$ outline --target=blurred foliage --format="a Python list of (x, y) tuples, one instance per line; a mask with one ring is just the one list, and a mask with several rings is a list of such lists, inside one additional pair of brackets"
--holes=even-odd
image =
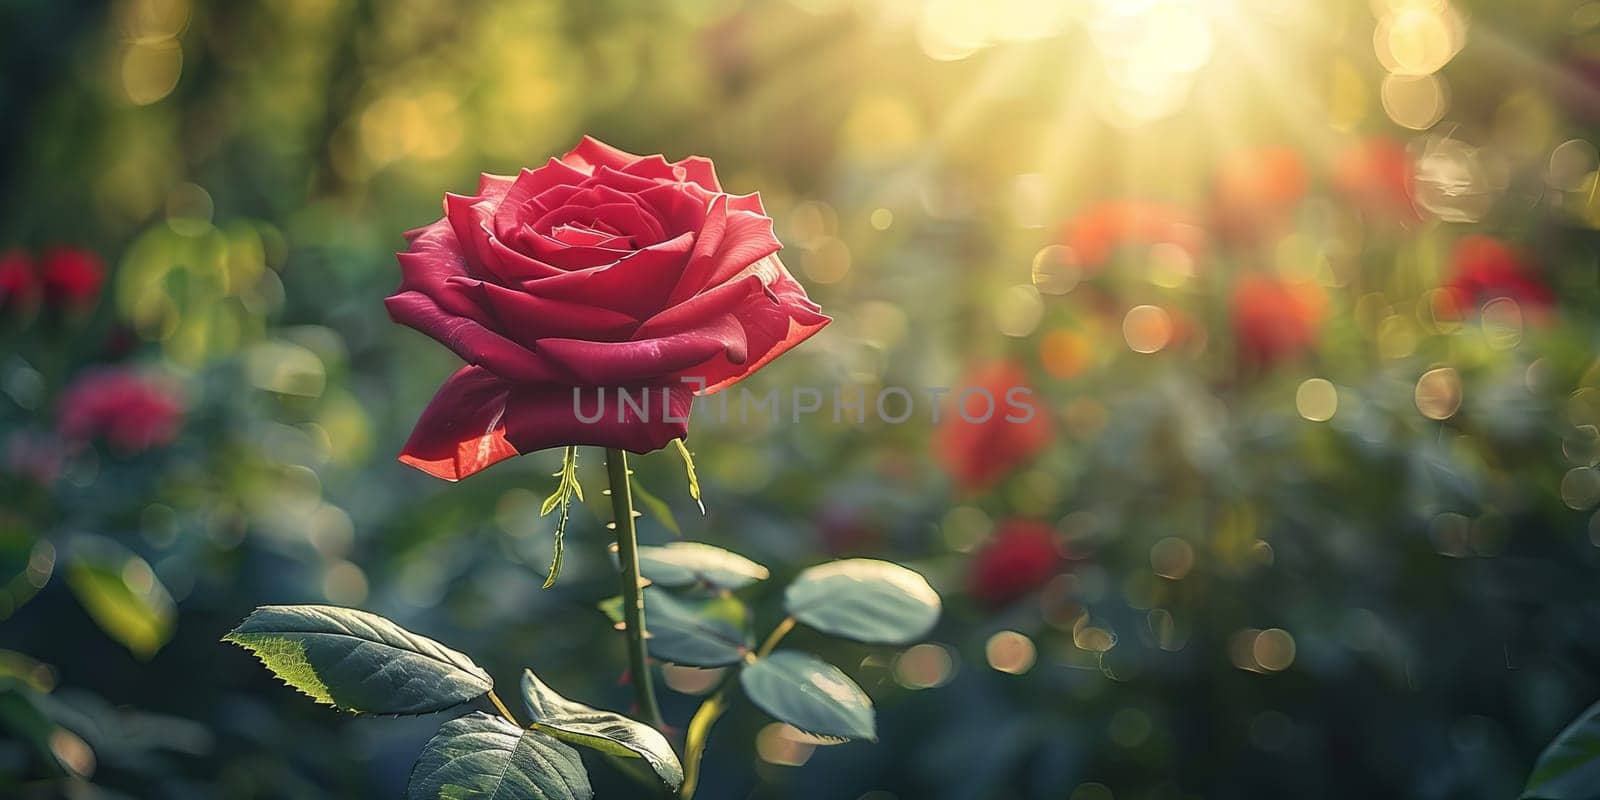
[[(77, 246), (102, 256), (110, 278), (92, 310), (5, 304), (0, 364), (0, 793), (10, 797), (392, 797), (438, 722), (331, 719), (217, 640), (258, 604), (358, 604), (473, 653), (502, 682), (533, 660), (551, 683), (604, 708), (627, 708), (622, 646), (597, 606), (615, 591), (600, 492), (573, 501), (561, 583), (541, 591), (558, 515), (540, 516), (562, 458), (543, 452), (446, 486), (391, 460), (452, 359), (443, 348), (388, 323), (380, 300), (396, 283), (401, 232), (437, 219), (441, 195), (563, 152), (585, 132), (632, 151), (710, 155), (731, 191), (762, 191), (796, 274), (837, 323), (751, 380), (754, 393), (800, 385), (865, 389), (867, 419), (699, 420), (691, 439), (707, 513), (701, 516), (674, 453), (637, 458), (646, 540), (724, 544), (773, 571), (745, 594), (759, 619), (781, 619), (781, 588), (805, 565), (836, 555), (890, 558), (927, 573), (947, 607), (929, 642), (900, 651), (831, 642), (802, 627), (788, 641), (843, 666), (876, 700), (880, 743), (820, 746), (747, 707), (712, 732), (700, 796), (868, 798), (1509, 797), (1523, 786), (1541, 749), (1600, 694), (1600, 521), (1596, 147), (1600, 102), (1600, 5), (1574, 0), (1199, 1), (671, 0), (666, 2), (13, 0), (0, 7), (0, 250)], [(1007, 457), (998, 470), (951, 463), (925, 403), (902, 425), (869, 413), (879, 387), (959, 387), (994, 362), (1020, 370), (1034, 388), (1049, 436), (961, 446), (968, 458)], [(176, 440), (140, 451), (61, 440), (59, 400), (80, 373), (112, 363), (182, 385), (186, 412)], [(1059, 551), (1026, 592), (968, 593), (976, 558), (1004, 565), (992, 535), (1020, 519), (1050, 525)], [(667, 667), (666, 717), (681, 726), (718, 674)], [(601, 458), (585, 456), (577, 480), (602, 486)], [(596, 774), (599, 797), (629, 796), (629, 784)], [(996, 473), (982, 488), (950, 477)], [(1486, 235), (1507, 251), (1462, 243)]]

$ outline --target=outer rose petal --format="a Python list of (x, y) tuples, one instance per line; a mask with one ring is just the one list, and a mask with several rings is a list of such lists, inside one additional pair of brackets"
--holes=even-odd
[(470, 319), (448, 313), (431, 298), (416, 291), (406, 291), (387, 298), (385, 303), (393, 320), (430, 336), (456, 352), (464, 361), (482, 366), (508, 380), (534, 383), (565, 380), (567, 376), (534, 353), (499, 334)]
[(398, 460), (441, 479), (456, 481), (513, 456), (557, 446), (580, 445), (621, 448), (640, 454), (662, 448), (673, 439), (686, 437), (693, 389), (682, 385), (635, 386), (627, 389), (630, 398), (645, 409), (642, 417), (631, 403), (621, 402), (616, 389), (607, 389), (603, 406), (596, 390), (589, 390), (574, 398), (573, 389), (563, 386), (513, 387), (480, 367), (467, 366), (456, 372), (441, 388), (420, 417)]
[[(664, 447), (674, 439), (686, 438), (694, 388), (688, 384), (672, 383), (605, 389), (602, 407), (598, 389), (584, 389), (576, 397), (571, 386), (519, 387), (513, 390), (507, 424), (507, 438), (523, 453), (559, 446), (573, 445), (618, 448), (637, 453), (647, 453)], [(645, 409), (642, 418), (628, 402), (622, 402), (618, 391), (626, 391), (629, 397)], [(586, 422), (577, 415), (581, 412), (587, 418), (602, 413), (598, 420)]]
[(585, 135), (578, 145), (559, 159), (564, 163), (581, 170), (592, 173), (596, 168), (604, 166), (620, 170), (642, 157), (611, 146)]
[(399, 457), (400, 461), (436, 477), (454, 481), (481, 470), (499, 461), (520, 454), (506, 439), (504, 421), (510, 389), (506, 383), (481, 367), (467, 366), (459, 370), (446, 381), (423, 412)]
[(607, 386), (626, 385), (677, 374), (720, 355), (739, 364), (747, 360), (748, 348), (744, 330), (733, 316), (725, 315), (695, 329), (659, 338), (618, 342), (598, 342), (573, 339), (544, 339), (537, 344), (542, 355), (571, 372), (586, 386)]
[(692, 370), (685, 371), (685, 375), (702, 378), (707, 383), (703, 393), (713, 393), (742, 380), (814, 334), (831, 322), (806, 296), (775, 256), (768, 256), (752, 268), (752, 275), (762, 275), (762, 295), (739, 305), (733, 315), (745, 334), (747, 358), (740, 360), (718, 356)]

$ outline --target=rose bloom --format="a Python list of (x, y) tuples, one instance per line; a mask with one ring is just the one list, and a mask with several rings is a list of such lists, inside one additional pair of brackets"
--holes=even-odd
[[(510, 177), (484, 175), (474, 196), (446, 195), (443, 219), (408, 234), (409, 248), (399, 255), (403, 282), (386, 304), (393, 319), (439, 340), (468, 363), (447, 380), (420, 418), (399, 460), (438, 477), (457, 480), (517, 454), (563, 445), (594, 445), (647, 453), (687, 434), (687, 417), (695, 391), (713, 392), (740, 381), (829, 323), (777, 257), (780, 246), (758, 196), (725, 194), (708, 159), (693, 156), (673, 163), (658, 155), (635, 156), (586, 137), (574, 150), (542, 166)], [(620, 400), (619, 389), (644, 406), (642, 410)]]
[(1410, 157), (1402, 143), (1385, 137), (1373, 137), (1361, 140), (1341, 150), (1333, 160), (1330, 179), (1335, 189), (1351, 203), (1379, 218), (1402, 224), (1419, 221), (1421, 217), (1414, 204), (1414, 172)]
[(1463, 318), (1490, 300), (1504, 297), (1514, 301), (1534, 319), (1543, 319), (1555, 305), (1555, 295), (1539, 276), (1530, 258), (1522, 251), (1503, 241), (1487, 235), (1471, 235), (1460, 240), (1453, 249), (1450, 264), (1450, 275), (1435, 305), (1441, 316), (1452, 319)]
[(58, 434), (76, 448), (96, 439), (102, 439), (119, 452), (131, 454), (163, 446), (175, 439), (182, 425), (186, 404), (177, 389), (164, 380), (126, 368), (105, 368), (82, 372), (65, 390), (58, 404)]
[(1326, 296), (1321, 287), (1311, 283), (1291, 283), (1265, 276), (1251, 274), (1242, 276), (1236, 284), (1231, 300), (1232, 325), (1239, 355), (1242, 361), (1255, 366), (1268, 366), (1297, 356), (1311, 349), (1315, 343), (1326, 312)]
[[(962, 491), (975, 492), (989, 488), (1044, 450), (1053, 436), (1053, 425), (1040, 395), (1036, 391), (1025, 399), (1033, 406), (1032, 418), (1026, 422), (1009, 422), (1005, 416), (1026, 416), (1021, 412), (1007, 405), (1006, 393), (1013, 388), (1029, 386), (1027, 372), (1012, 362), (999, 362), (972, 370), (964, 382), (950, 391), (952, 400), (959, 404), (961, 392), (970, 387), (984, 388), (995, 400), (994, 413), (983, 422), (969, 422), (953, 407), (944, 411), (935, 434), (934, 448), (938, 462)], [(968, 415), (978, 419), (986, 408), (982, 395), (973, 394), (969, 399)]]
[(1307, 192), (1309, 181), (1306, 169), (1299, 154), (1289, 147), (1266, 147), (1237, 152), (1221, 161), (1213, 178), (1211, 204), (1213, 223), (1221, 237), (1239, 244), (1263, 244), (1288, 227), (1296, 206)]
[(35, 267), (28, 255), (20, 250), (11, 250), (0, 254), (0, 310), (13, 310), (33, 305), (39, 290)]
[(99, 257), (91, 252), (75, 247), (57, 247), (43, 257), (41, 272), (44, 295), (47, 301), (54, 306), (71, 310), (80, 310), (91, 306), (97, 301), (104, 279), (105, 269)]
[(1122, 247), (1134, 245), (1176, 244), (1195, 256), (1205, 248), (1204, 231), (1199, 227), (1192, 215), (1175, 205), (1159, 202), (1135, 200), (1109, 200), (1092, 205), (1065, 223), (1057, 240), (1073, 251), (1080, 264), (1092, 270), (1100, 268)]
[(992, 537), (974, 556), (968, 564), (967, 589), (970, 596), (982, 606), (993, 609), (1006, 605), (1046, 584), (1058, 573), (1063, 561), (1053, 528), (1043, 522), (1015, 519), (1000, 523)]

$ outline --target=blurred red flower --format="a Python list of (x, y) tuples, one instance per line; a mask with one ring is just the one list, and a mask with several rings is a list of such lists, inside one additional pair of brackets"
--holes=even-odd
[(1555, 302), (1554, 294), (1538, 275), (1530, 258), (1522, 251), (1503, 241), (1487, 235), (1471, 235), (1459, 241), (1453, 250), (1450, 265), (1451, 277), (1445, 284), (1435, 309), (1449, 318), (1462, 318), (1492, 299), (1504, 297), (1513, 300), (1526, 312), (1537, 318), (1552, 308)]
[(38, 281), (34, 264), (24, 251), (17, 249), (0, 254), (0, 310), (24, 307), (33, 303), (38, 291)]
[(1013, 519), (1001, 523), (990, 540), (974, 555), (968, 566), (967, 586), (969, 595), (978, 603), (988, 608), (997, 608), (1010, 603), (1047, 583), (1057, 572), (1063, 560), (1053, 529), (1045, 523), (1031, 520)]
[(186, 409), (185, 402), (175, 387), (162, 379), (124, 368), (105, 368), (82, 372), (66, 389), (58, 404), (58, 432), (64, 440), (77, 447), (96, 439), (102, 439), (121, 452), (134, 453), (166, 445), (175, 438), (181, 426)]
[(1191, 214), (1176, 205), (1142, 200), (1108, 200), (1093, 205), (1063, 224), (1059, 237), (1060, 243), (1071, 249), (1079, 264), (1092, 270), (1103, 266), (1120, 246), (1132, 245), (1177, 244), (1195, 255), (1205, 248), (1204, 233)]
[(1311, 283), (1292, 283), (1261, 275), (1250, 274), (1241, 277), (1236, 283), (1231, 300), (1232, 325), (1240, 358), (1247, 363), (1258, 366), (1267, 366), (1299, 355), (1313, 347), (1326, 312), (1326, 296), (1321, 287)]
[(1221, 161), (1213, 178), (1211, 197), (1212, 220), (1216, 230), (1224, 239), (1241, 244), (1260, 243), (1288, 227), (1296, 206), (1306, 193), (1309, 180), (1303, 161), (1296, 151), (1288, 147), (1264, 147), (1235, 152)]
[[(1031, 404), (1031, 417), (1008, 405), (1008, 394), (1019, 387), (1029, 388), (1028, 375), (1021, 367), (1011, 362), (998, 362), (971, 371), (962, 385), (952, 390), (952, 396), (958, 405), (967, 388), (981, 389), (994, 399), (993, 413), (984, 418), (983, 397), (975, 392), (969, 398), (968, 416), (982, 421), (970, 421), (955, 407), (942, 416), (935, 438), (936, 457), (962, 491), (979, 491), (990, 487), (1045, 448), (1053, 435), (1053, 426), (1038, 394), (1011, 396)], [(1026, 421), (1012, 421), (1009, 417), (1027, 417)]]
[(71, 310), (79, 310), (92, 306), (98, 298), (104, 279), (105, 269), (99, 257), (93, 253), (83, 249), (72, 247), (57, 247), (44, 256), (42, 266), (42, 281), (45, 298), (53, 305)]
[(1414, 204), (1414, 172), (1410, 157), (1402, 143), (1389, 138), (1373, 137), (1353, 143), (1336, 155), (1331, 170), (1331, 181), (1335, 189), (1350, 202), (1380, 218), (1402, 223), (1417, 221), (1420, 216)]

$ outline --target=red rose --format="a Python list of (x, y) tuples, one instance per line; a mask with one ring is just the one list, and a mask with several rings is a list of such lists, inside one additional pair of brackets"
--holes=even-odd
[(62, 439), (77, 447), (100, 437), (116, 449), (125, 453), (134, 453), (166, 445), (175, 438), (181, 426), (185, 410), (185, 403), (176, 388), (157, 378), (124, 368), (108, 368), (83, 372), (65, 390), (58, 404), (58, 431)]
[(1223, 160), (1214, 176), (1211, 198), (1214, 223), (1222, 237), (1241, 244), (1261, 243), (1286, 228), (1297, 205), (1308, 189), (1308, 176), (1300, 156), (1289, 147), (1269, 147), (1238, 152)]
[(80, 310), (92, 306), (98, 298), (104, 279), (104, 267), (99, 257), (89, 251), (70, 247), (59, 247), (44, 255), (42, 269), (42, 280), (45, 298), (54, 306), (74, 310)]
[[(995, 404), (989, 409), (985, 396), (974, 391), (967, 399), (969, 406), (965, 417), (957, 407), (947, 410), (941, 420), (935, 439), (936, 457), (961, 489), (971, 492), (987, 489), (1046, 448), (1053, 434), (1053, 425), (1037, 394), (1013, 396), (1031, 407), (1031, 415), (1008, 405), (1008, 395), (1014, 388), (1028, 388), (1028, 376), (1022, 368), (1010, 362), (1000, 362), (973, 371), (962, 385), (951, 390), (955, 404), (962, 403), (962, 392), (981, 389)], [(1008, 417), (1027, 417), (1026, 421), (1014, 421)]]
[(979, 604), (989, 608), (997, 608), (1008, 604), (1042, 586), (1057, 574), (1063, 560), (1053, 529), (1045, 523), (1027, 520), (1010, 520), (1000, 524), (990, 541), (969, 561), (968, 592)]
[(1342, 150), (1335, 158), (1332, 166), (1331, 181), (1336, 190), (1351, 202), (1379, 217), (1401, 223), (1418, 221), (1420, 217), (1414, 203), (1414, 171), (1410, 157), (1402, 143), (1387, 138), (1373, 137), (1358, 142)]
[(1296, 356), (1310, 349), (1315, 343), (1326, 309), (1326, 297), (1321, 287), (1310, 283), (1291, 283), (1258, 275), (1244, 275), (1236, 284), (1231, 301), (1232, 324), (1240, 358), (1248, 364), (1267, 366)]
[(0, 310), (17, 309), (31, 305), (35, 300), (38, 290), (38, 282), (34, 265), (26, 253), (20, 250), (11, 250), (0, 255)]
[[(469, 363), (446, 382), (422, 414), (399, 460), (441, 478), (457, 480), (511, 456), (555, 446), (594, 445), (647, 453), (687, 434), (687, 413), (695, 391), (714, 392), (749, 375), (830, 322), (779, 261), (771, 222), (756, 195), (731, 195), (722, 191), (709, 160), (695, 156), (670, 164), (661, 155), (634, 156), (587, 137), (567, 155), (513, 177), (483, 176), (475, 196), (446, 195), (443, 219), (408, 234), (410, 248), (399, 256), (404, 278), (387, 305), (392, 318), (437, 339)], [(644, 413), (619, 399), (619, 390), (644, 403)]]
[(1443, 286), (1439, 310), (1448, 317), (1460, 318), (1492, 299), (1503, 297), (1512, 299), (1536, 320), (1554, 307), (1555, 296), (1538, 275), (1531, 261), (1525, 253), (1501, 240), (1485, 235), (1470, 235), (1456, 244), (1451, 257), (1451, 279)]

